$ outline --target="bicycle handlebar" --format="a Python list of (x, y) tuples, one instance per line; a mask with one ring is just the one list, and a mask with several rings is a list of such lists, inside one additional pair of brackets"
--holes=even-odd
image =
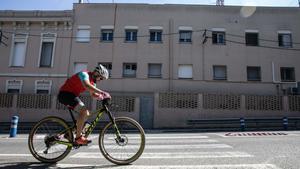
[(102, 100), (102, 103), (103, 107), (108, 106), (110, 103), (111, 98), (110, 100), (110, 98), (106, 98)]

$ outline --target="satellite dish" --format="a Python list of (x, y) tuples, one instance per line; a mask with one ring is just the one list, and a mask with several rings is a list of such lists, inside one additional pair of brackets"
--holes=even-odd
[(241, 16), (245, 18), (247, 18), (251, 16), (255, 13), (256, 9), (256, 4), (252, 1), (246, 1), (246, 2), (243, 6), (240, 11)]

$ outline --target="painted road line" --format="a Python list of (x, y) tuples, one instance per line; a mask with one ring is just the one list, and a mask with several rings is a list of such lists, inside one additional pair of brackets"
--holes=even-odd
[[(180, 139), (181, 140), (174, 140), (170, 139), (166, 140), (149, 140), (151, 139), (145, 141), (147, 142), (145, 143), (150, 144), (158, 143), (163, 144), (167, 144), (182, 143), (180, 144), (185, 143), (189, 144), (206, 143), (215, 143), (219, 142), (219, 141), (211, 139), (197, 139), (199, 140), (192, 139), (188, 139), (184, 140), (184, 141)], [(127, 142), (132, 143), (138, 143), (141, 141), (137, 140), (130, 140)]]
[(294, 134), (290, 134), (283, 132), (233, 132), (229, 133), (219, 134), (219, 136), (226, 137), (258, 137), (275, 136), (291, 136)]
[[(210, 158), (243, 158), (254, 157), (254, 156), (247, 153), (241, 152), (195, 152), (191, 153), (185, 152), (176, 152), (172, 153), (143, 153), (140, 158), (141, 159), (190, 159)], [(87, 159), (96, 158), (104, 158), (100, 152), (82, 152), (74, 154), (70, 157), (73, 158), (89, 158)], [(110, 155), (115, 157), (122, 156), (131, 156), (134, 154), (126, 153), (111, 153)]]
[(101, 168), (105, 167), (105, 169), (281, 169), (276, 166), (277, 165), (269, 164), (228, 164), (220, 165), (159, 165), (155, 166), (155, 165), (150, 166), (142, 165), (138, 165), (118, 166), (112, 166), (94, 165), (74, 164), (58, 164), (54, 167), (48, 167), (51, 168), (92, 168), (94, 169)]
[[(159, 139), (163, 140), (170, 139), (206, 139), (209, 137), (207, 136), (183, 136), (185, 135), (181, 136), (150, 136), (146, 135), (146, 139)], [(134, 135), (135, 136), (130, 135), (126, 135), (128, 138), (133, 139), (140, 139), (141, 137)], [(106, 139), (110, 139), (114, 140), (115, 137), (112, 135), (107, 137), (106, 138)]]
[[(14, 140), (28, 140), (28, 136), (13, 137), (8, 137), (9, 136), (5, 137), (0, 137), (0, 140), (7, 140), (5, 141)], [(34, 139), (43, 140), (44, 140), (44, 139), (46, 135), (36, 135)], [(92, 139), (97, 139), (98, 137), (98, 135), (93, 135), (88, 137), (90, 138), (88, 139), (94, 140)]]
[[(177, 135), (171, 136), (150, 136), (146, 135), (146, 139), (149, 140), (155, 140), (159, 139), (163, 140), (170, 139), (206, 139), (209, 137), (207, 136), (201, 136), (193, 135), (189, 135), (175, 136)], [(2, 139), (9, 140), (27, 140), (28, 138), (28, 136), (24, 137), (24, 136), (20, 137), (16, 137), (12, 138), (8, 137), (1, 137), (0, 140)], [(137, 136), (139, 135), (126, 135), (131, 139), (139, 139), (141, 138)], [(45, 135), (38, 135), (37, 134), (36, 139), (44, 139)], [(88, 137), (90, 138), (88, 139), (94, 139), (98, 138), (98, 135), (93, 135)], [(110, 137), (107, 139), (114, 139), (114, 137)]]
[[(176, 145), (146, 145), (145, 149), (173, 149), (171, 150), (180, 149), (207, 149), (224, 148), (231, 148), (233, 147), (226, 144), (188, 144), (190, 145), (182, 144), (178, 144)], [(121, 148), (128, 149), (135, 149), (139, 147), (139, 145), (128, 145)], [(105, 146), (105, 148), (108, 149), (119, 148), (115, 146), (117, 145), (109, 145)], [(99, 149), (99, 146), (97, 145), (93, 145), (88, 148), (90, 149)]]
[[(150, 140), (150, 139), (148, 140), (146, 139), (147, 146), (149, 144), (158, 144), (156, 143), (163, 144), (176, 144), (181, 143), (179, 144), (185, 143), (190, 144), (207, 143), (216, 143), (220, 142), (218, 140), (210, 139), (197, 139), (199, 140), (191, 139), (187, 139), (183, 141), (184, 140), (171, 140), (173, 139), (165, 140)], [(131, 144), (135, 144), (140, 143), (140, 140), (135, 140), (136, 139), (132, 140), (128, 140), (128, 143)], [(115, 143), (115, 139), (111, 139), (110, 141), (111, 143)]]
[(0, 157), (26, 157), (33, 156), (31, 154), (0, 154)]
[(209, 137), (207, 136), (191, 136), (187, 135), (177, 136), (150, 136), (146, 135), (146, 139), (206, 139)]

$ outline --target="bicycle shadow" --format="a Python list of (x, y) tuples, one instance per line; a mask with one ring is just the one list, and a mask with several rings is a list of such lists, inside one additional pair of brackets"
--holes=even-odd
[(0, 163), (0, 168), (11, 169), (21, 169), (25, 168), (40, 169), (49, 168), (51, 167), (52, 169), (52, 166), (56, 166), (56, 164), (50, 164), (35, 162), (11, 162), (9, 163)]
[(13, 162), (9, 163), (0, 163), (0, 168), (11, 169), (22, 169), (26, 168), (35, 169), (43, 169), (47, 168), (52, 169), (69, 168), (74, 169), (99, 169), (106, 168), (104, 169), (111, 168), (122, 168), (122, 166), (114, 165), (105, 165), (101, 166), (97, 165), (98, 166), (92, 165), (80, 166), (74, 167), (70, 166), (64, 167), (59, 167), (58, 164), (43, 163), (35, 162)]

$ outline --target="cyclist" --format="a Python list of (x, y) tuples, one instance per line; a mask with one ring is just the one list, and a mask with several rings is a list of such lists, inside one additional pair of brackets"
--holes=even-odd
[(81, 71), (67, 79), (65, 83), (61, 87), (59, 92), (58, 97), (59, 102), (67, 106), (80, 112), (80, 115), (78, 116), (76, 124), (77, 128), (76, 134), (75, 143), (79, 145), (86, 145), (92, 141), (82, 136), (82, 130), (85, 122), (87, 118), (90, 114), (84, 103), (80, 100), (79, 95), (83, 92), (87, 90), (92, 97), (104, 99), (102, 98), (110, 98), (110, 95), (108, 93), (101, 90), (96, 87), (96, 82), (99, 81), (108, 79), (109, 75), (108, 70), (102, 65), (100, 64), (96, 66), (93, 72), (87, 71)]

